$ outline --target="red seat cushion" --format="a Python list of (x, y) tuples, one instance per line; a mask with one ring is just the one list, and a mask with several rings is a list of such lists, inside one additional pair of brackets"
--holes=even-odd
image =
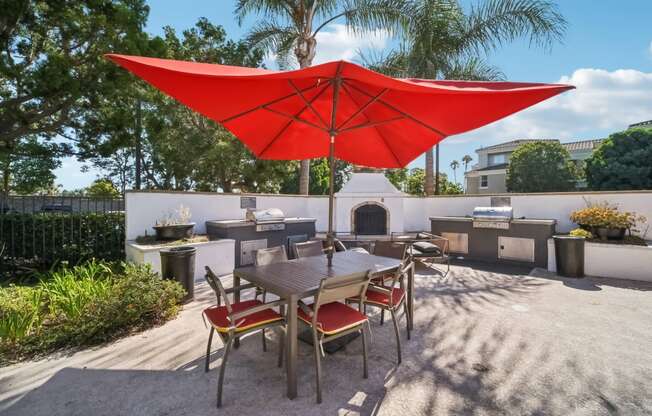
[[(367, 316), (355, 309), (349, 306), (339, 302), (333, 302), (320, 306), (318, 311), (317, 330), (327, 335), (335, 334), (354, 327), (363, 323), (368, 320)], [(298, 318), (309, 324), (312, 324), (312, 318), (305, 313), (300, 307), (298, 310)], [(308, 308), (312, 308), (311, 304)]]
[[(271, 309), (266, 309), (244, 317), (236, 322), (236, 332), (241, 332), (256, 326), (258, 326), (283, 319), (281, 315)], [(228, 332), (231, 324), (228, 318), (228, 312), (225, 306), (215, 306), (205, 309), (203, 312), (206, 317), (214, 328), (220, 332)], [(255, 300), (249, 300), (231, 304), (232, 309), (234, 313), (243, 311), (262, 304), (262, 302)]]
[(400, 288), (392, 288), (392, 304), (390, 305), (389, 293), (382, 293), (369, 288), (366, 293), (366, 303), (372, 304), (376, 304), (384, 306), (396, 306), (400, 304), (405, 294), (404, 290)]

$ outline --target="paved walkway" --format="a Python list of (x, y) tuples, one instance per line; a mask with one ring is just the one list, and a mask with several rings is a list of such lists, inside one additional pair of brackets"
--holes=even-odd
[(446, 279), (423, 272), (417, 276), (415, 331), (411, 341), (403, 343), (405, 357), (401, 366), (395, 366), (395, 348), (391, 324), (380, 327), (374, 315), (369, 380), (362, 379), (361, 349), (357, 342), (323, 361), (324, 404), (317, 406), (314, 400), (314, 369), (310, 346), (300, 344), (300, 368), (299, 397), (291, 402), (284, 397), (284, 372), (276, 367), (277, 337), (271, 333), (267, 353), (262, 353), (259, 337), (244, 340), (242, 347), (233, 354), (227, 370), (223, 409), (215, 409), (216, 374), (222, 347), (216, 342), (211, 372), (203, 372), (202, 359), (208, 332), (204, 327), (199, 312), (214, 299), (206, 285), (198, 286), (197, 300), (186, 307), (175, 321), (102, 347), (0, 369), (0, 414), (40, 416), (73, 415), (302, 415), (318, 414), (437, 415), (494, 415), (517, 414), (565, 415), (652, 415), (652, 285), (603, 279), (563, 280), (536, 270), (531, 277), (513, 270), (493, 270), (455, 266)]

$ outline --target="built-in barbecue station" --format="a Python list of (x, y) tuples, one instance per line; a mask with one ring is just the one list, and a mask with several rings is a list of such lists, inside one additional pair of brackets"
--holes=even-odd
[(556, 219), (546, 219), (515, 218), (513, 208), (509, 206), (494, 206), (490, 207), (476, 207), (471, 216), (446, 216), (430, 217), (432, 234), (441, 235), (450, 240), (450, 252), (466, 259), (510, 263), (514, 262), (547, 268), (547, 241), (555, 233)]
[(253, 254), (257, 249), (284, 245), (290, 257), (292, 253), (291, 247), (293, 243), (305, 241), (315, 236), (315, 218), (285, 217), (283, 211), (277, 208), (267, 209), (247, 209), (244, 219), (222, 220), (214, 220), (206, 221), (207, 234), (211, 240), (225, 238), (236, 240), (235, 249), (235, 266), (240, 266), (253, 264)]

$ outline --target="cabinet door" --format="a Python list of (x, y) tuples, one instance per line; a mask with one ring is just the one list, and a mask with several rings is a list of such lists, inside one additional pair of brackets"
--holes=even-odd
[(267, 248), (267, 239), (260, 239), (256, 240), (246, 240), (240, 242), (240, 266), (250, 265), (254, 263), (254, 254), (257, 249)]
[(498, 258), (503, 259), (520, 261), (533, 263), (535, 259), (535, 240), (528, 238), (521, 238), (498, 236)]
[(449, 240), (449, 251), (452, 253), (464, 254), (468, 254), (468, 234), (464, 233), (442, 232), (441, 236)]

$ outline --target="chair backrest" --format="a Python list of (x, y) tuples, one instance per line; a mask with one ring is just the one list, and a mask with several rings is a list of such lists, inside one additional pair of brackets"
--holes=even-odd
[(283, 262), (288, 261), (287, 253), (284, 246), (278, 246), (274, 247), (261, 249), (256, 250), (254, 258), (254, 262), (255, 266), (261, 266)]
[(297, 243), (294, 245), (296, 257), (300, 258), (324, 255), (323, 246), (321, 241), (309, 241), (302, 243)]
[(320, 285), (313, 307), (314, 314), (313, 320), (315, 323), (318, 312), (321, 305), (354, 297), (359, 297), (361, 300), (359, 305), (363, 305), (365, 295), (371, 276), (370, 271), (360, 272), (342, 276), (325, 278), (321, 280)]
[(223, 298), (225, 303), (225, 305), (229, 314), (233, 312), (225, 290), (218, 276), (216, 276), (208, 266), (205, 266), (206, 273), (205, 278), (208, 283), (214, 291), (217, 298), (217, 305), (220, 306), (220, 299)]
[(375, 255), (400, 259), (404, 259), (406, 254), (407, 244), (404, 242), (390, 241), (380, 240), (375, 242), (373, 254)]

